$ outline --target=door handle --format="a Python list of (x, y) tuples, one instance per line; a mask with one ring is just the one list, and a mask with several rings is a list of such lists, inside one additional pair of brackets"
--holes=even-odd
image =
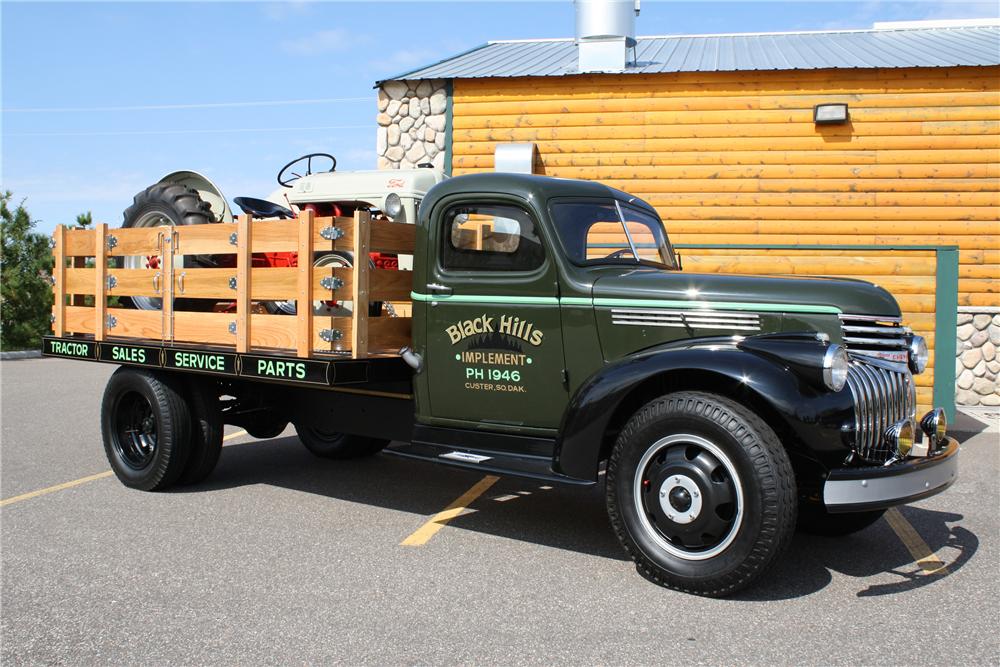
[(441, 295), (447, 296), (453, 294), (453, 289), (449, 286), (444, 285), (435, 283), (430, 283), (425, 286), (432, 294)]

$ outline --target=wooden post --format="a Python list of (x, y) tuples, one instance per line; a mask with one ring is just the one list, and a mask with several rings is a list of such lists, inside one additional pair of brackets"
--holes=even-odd
[(370, 239), (370, 213), (366, 211), (355, 211), (354, 218), (353, 255), (354, 259), (352, 331), (352, 358), (362, 358), (368, 356), (368, 327), (369, 287), (370, 273), (369, 269)]
[(95, 290), (94, 294), (95, 340), (100, 341), (104, 340), (107, 327), (107, 299), (106, 295), (107, 285), (107, 247), (106, 243), (108, 227), (106, 223), (97, 223), (95, 227)]
[(238, 216), (237, 225), (237, 295), (236, 344), (237, 352), (245, 353), (250, 351), (251, 295), (252, 241), (251, 243), (252, 216), (248, 214)]
[(174, 253), (175, 232), (174, 227), (162, 227), (162, 232), (160, 252), (160, 269), (162, 273), (162, 303), (161, 337), (164, 343), (173, 343), (174, 303), (175, 287), (174, 264), (175, 260)]
[(54, 320), (52, 326), (54, 335), (61, 337), (65, 335), (66, 283), (65, 231), (65, 226), (60, 224), (56, 228), (54, 234), (54, 244), (53, 252), (54, 262), (52, 275), (54, 280), (54, 299), (53, 310)]
[(297, 357), (310, 357), (313, 347), (313, 301), (312, 297), (314, 212), (310, 209), (305, 209), (299, 213), (297, 273), (297, 298), (296, 309), (298, 320), (297, 325)]

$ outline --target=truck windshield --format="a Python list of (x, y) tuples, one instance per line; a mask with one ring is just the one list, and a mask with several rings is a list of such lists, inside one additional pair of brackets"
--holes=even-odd
[(669, 269), (677, 269), (676, 258), (661, 221), (654, 214), (615, 200), (602, 202), (590, 201), (557, 202), (551, 205), (550, 210), (560, 242), (570, 260), (579, 265), (588, 265), (614, 263), (619, 264), (646, 264)]

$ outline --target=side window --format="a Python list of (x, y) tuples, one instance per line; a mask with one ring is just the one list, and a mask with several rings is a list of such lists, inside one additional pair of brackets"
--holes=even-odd
[(444, 216), (441, 260), (443, 269), (497, 271), (529, 271), (540, 267), (544, 260), (544, 251), (533, 221), (527, 212), (517, 206), (485, 204), (456, 206), (448, 210)]

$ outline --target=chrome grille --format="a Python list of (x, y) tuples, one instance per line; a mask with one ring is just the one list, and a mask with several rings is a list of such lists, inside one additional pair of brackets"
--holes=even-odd
[(851, 354), (880, 358), (899, 363), (906, 363), (908, 354), (906, 337), (910, 332), (901, 325), (901, 317), (891, 317), (844, 314), (840, 315), (844, 345)]
[(704, 310), (674, 310), (651, 308), (611, 308), (612, 324), (641, 326), (752, 331), (760, 331), (759, 313)]
[(881, 463), (890, 459), (895, 453), (893, 445), (885, 441), (884, 435), (888, 427), (905, 418), (914, 416), (916, 405), (915, 386), (911, 375), (905, 366), (868, 359), (851, 359), (847, 380), (855, 405), (855, 449), (858, 454), (869, 461)]

